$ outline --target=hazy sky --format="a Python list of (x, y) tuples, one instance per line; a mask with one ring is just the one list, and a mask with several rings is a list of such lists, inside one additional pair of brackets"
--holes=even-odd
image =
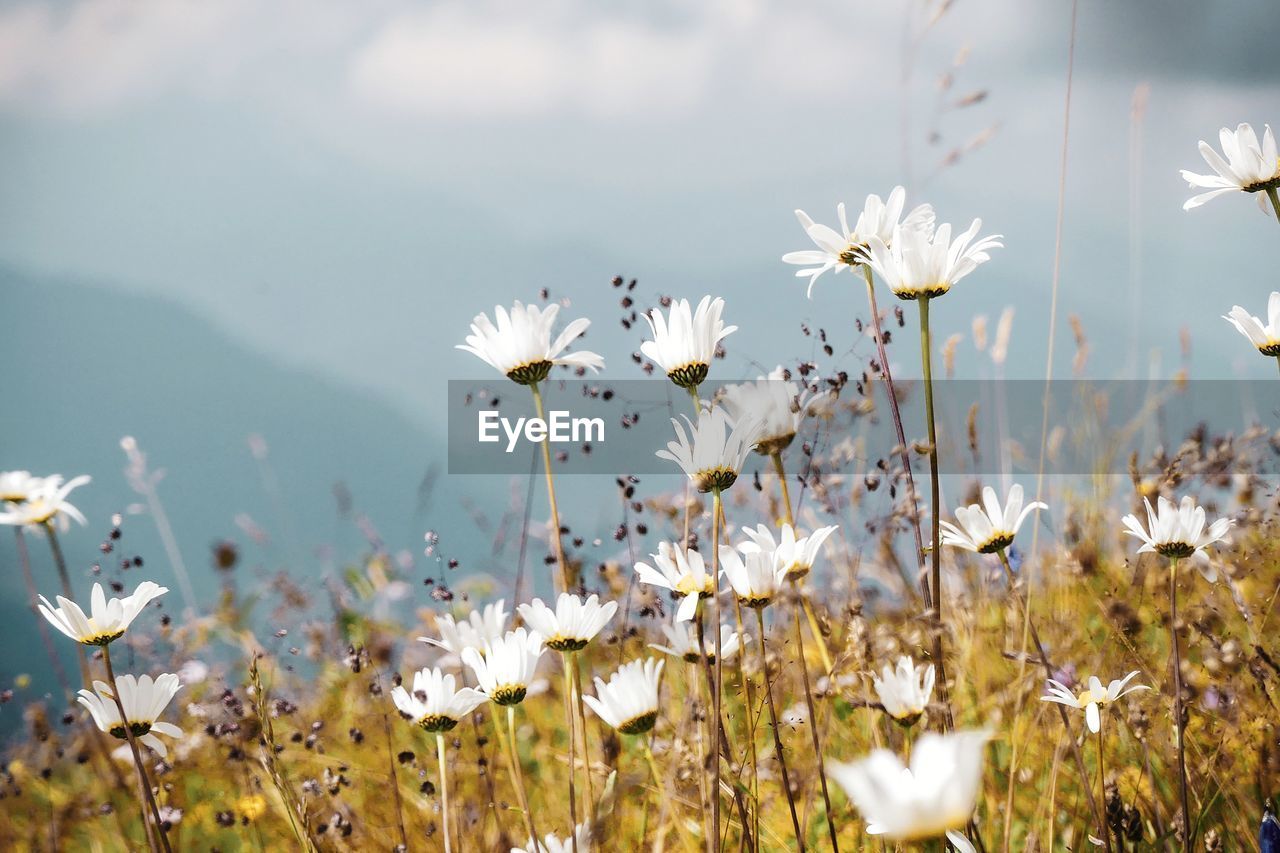
[[(943, 331), (967, 331), (973, 315), (1016, 306), (1014, 371), (1034, 377), (1043, 369), (1070, 3), (1015, 0), (957, 0), (930, 29), (938, 3), (877, 2), (529, 3), (482, 0), (257, 3), (252, 0), (75, 0), (0, 6), (0, 141), (6, 184), (0, 199), (0, 259), (35, 273), (69, 274), (97, 285), (163, 296), (208, 317), (237, 338), (287, 364), (370, 389), (415, 418), (427, 417), (445, 376), (483, 376), (485, 367), (453, 349), (472, 314), (549, 287), (595, 321), (590, 343), (609, 357), (612, 376), (634, 376), (638, 331), (621, 336), (608, 279), (616, 272), (641, 278), (640, 295), (723, 293), (739, 332), (730, 365), (775, 361), (795, 353), (801, 319), (837, 326), (863, 304), (848, 275), (821, 281), (811, 302), (778, 256), (807, 244), (791, 213), (796, 206), (832, 222), (836, 203), (907, 183), (911, 201), (932, 200), (944, 220), (982, 219), (1009, 247), (938, 305)], [(1144, 374), (1151, 349), (1162, 349), (1165, 372), (1178, 360), (1178, 329), (1191, 328), (1198, 376), (1271, 371), (1219, 317), (1236, 301), (1260, 312), (1275, 278), (1276, 225), (1240, 196), (1185, 214), (1179, 167), (1201, 169), (1196, 143), (1226, 124), (1280, 122), (1280, 16), (1270, 2), (1081, 2), (1058, 341), (1070, 352), (1066, 315), (1080, 313), (1092, 346), (1091, 374), (1123, 373), (1136, 334)], [(1130, 115), (1134, 89), (1151, 87), (1142, 133), (1138, 250), (1130, 251)], [(992, 128), (995, 136), (947, 170), (936, 168), (946, 152)], [(938, 80), (964, 52), (950, 91), (940, 94)], [(963, 109), (953, 103), (976, 91), (986, 99)], [(962, 349), (962, 370), (978, 371), (971, 349)], [(904, 346), (902, 371), (917, 369)]]

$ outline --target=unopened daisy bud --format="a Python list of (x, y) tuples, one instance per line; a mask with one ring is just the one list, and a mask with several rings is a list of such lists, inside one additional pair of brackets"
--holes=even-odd
[(114, 598), (107, 600), (100, 583), (95, 583), (91, 595), (91, 608), (89, 616), (75, 603), (61, 596), (55, 596), (59, 606), (55, 608), (43, 595), (39, 596), (38, 609), (45, 618), (66, 636), (84, 645), (104, 646), (121, 637), (150, 601), (168, 592), (167, 588), (146, 580), (138, 586), (132, 594), (122, 599)]
[(127, 739), (130, 733), (142, 743), (150, 747), (162, 757), (167, 756), (167, 747), (155, 735), (160, 734), (179, 739), (184, 733), (172, 724), (157, 720), (181, 686), (177, 674), (164, 674), (153, 680), (148, 674), (138, 678), (128, 673), (115, 678), (125, 716), (123, 723), (112, 687), (102, 681), (93, 681), (94, 691), (83, 689), (78, 691), (78, 702), (88, 710), (100, 730), (122, 740)]
[(654, 338), (641, 344), (641, 352), (660, 367), (676, 385), (682, 388), (694, 388), (706, 379), (719, 342), (738, 328), (725, 325), (721, 318), (724, 306), (724, 299), (704, 296), (695, 310), (686, 299), (672, 300), (668, 318), (664, 318), (659, 308), (644, 314)]
[(899, 658), (895, 667), (885, 665), (880, 675), (873, 677), (873, 686), (879, 699), (887, 714), (902, 726), (909, 726), (915, 723), (926, 710), (932, 694), (935, 680), (935, 670), (933, 665), (916, 667), (910, 657), (904, 656)]
[(496, 326), (484, 313), (475, 316), (466, 343), (455, 347), (477, 356), (518, 384), (533, 385), (545, 379), (554, 365), (565, 365), (598, 371), (604, 364), (602, 356), (586, 351), (562, 354), (572, 341), (582, 335), (590, 325), (590, 320), (581, 318), (573, 321), (552, 342), (551, 333), (560, 306), (553, 304), (543, 309), (516, 301), (509, 314), (502, 306), (495, 306)]
[(635, 735), (650, 731), (656, 722), (659, 704), (659, 683), (664, 662), (654, 658), (647, 658), (623, 665), (612, 675), (607, 683), (595, 677), (596, 697), (582, 696), (583, 700), (596, 715), (622, 734)]
[(472, 670), (480, 686), (494, 703), (503, 706), (515, 705), (523, 701), (544, 649), (541, 635), (521, 627), (507, 633), (501, 638), (485, 644), (482, 653), (474, 648), (465, 648), (461, 654), (462, 659)]
[(784, 567), (777, 566), (771, 554), (760, 551), (752, 551), (742, 554), (727, 546), (722, 546), (720, 552), (721, 565), (725, 576), (741, 604), (746, 607), (759, 609), (768, 606), (779, 593), (786, 579), (786, 571)]
[(416, 725), (428, 732), (442, 732), (451, 730), (469, 713), (489, 698), (484, 692), (468, 687), (458, 688), (455, 675), (445, 674), (438, 668), (424, 668), (414, 674), (412, 693), (399, 685), (392, 688), (391, 695), (396, 707)]
[(983, 503), (957, 508), (956, 513), (957, 525), (944, 520), (939, 523), (942, 530), (942, 544), (984, 554), (993, 554), (1004, 550), (1012, 544), (1018, 530), (1029, 514), (1035, 510), (1049, 508), (1042, 502), (1034, 501), (1023, 508), (1024, 495), (1021, 485), (1015, 484), (1010, 489), (1005, 506), (1001, 507), (994, 489), (987, 487), (983, 489)]
[(1238, 305), (1233, 306), (1229, 314), (1222, 318), (1227, 320), (1243, 335), (1247, 338), (1262, 355), (1270, 357), (1280, 357), (1280, 292), (1273, 291), (1269, 297), (1267, 319), (1265, 323), (1259, 318), (1250, 314), (1242, 307)]
[(591, 595), (585, 602), (576, 595), (560, 593), (554, 611), (538, 598), (530, 604), (520, 604), (517, 609), (525, 623), (544, 637), (544, 642), (547, 647), (560, 652), (572, 652), (582, 650), (599, 633), (619, 609), (616, 602), (600, 603), (597, 595)]
[(725, 491), (735, 483), (750, 452), (756, 443), (760, 423), (753, 420), (742, 420), (732, 423), (723, 409), (714, 407), (700, 411), (696, 423), (682, 416), (689, 429), (688, 433), (678, 420), (671, 419), (677, 435), (677, 440), (668, 443), (666, 450), (656, 451), (656, 456), (677, 463), (700, 492)]

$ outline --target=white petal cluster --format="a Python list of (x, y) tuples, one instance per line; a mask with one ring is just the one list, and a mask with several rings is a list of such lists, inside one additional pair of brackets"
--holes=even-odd
[(901, 656), (894, 667), (885, 664), (880, 675), (873, 677), (873, 686), (881, 704), (892, 718), (904, 724), (914, 723), (927, 709), (935, 683), (935, 669), (933, 664), (916, 666), (910, 656)]
[(1002, 508), (994, 488), (986, 487), (982, 491), (983, 503), (958, 508), (955, 513), (958, 525), (944, 520), (939, 522), (942, 532), (942, 544), (985, 554), (997, 553), (1009, 547), (1013, 542), (1018, 530), (1029, 514), (1037, 509), (1048, 510), (1048, 505), (1036, 500), (1023, 507), (1024, 493), (1020, 484), (1013, 484)]
[(552, 342), (551, 333), (560, 307), (554, 304), (541, 308), (516, 301), (509, 313), (501, 306), (495, 306), (496, 324), (483, 314), (475, 316), (465, 343), (455, 347), (472, 353), (519, 384), (534, 384), (546, 378), (553, 365), (564, 365), (597, 371), (604, 366), (603, 358), (597, 354), (585, 351), (562, 354), (571, 342), (583, 334), (590, 325), (590, 320), (582, 318), (572, 321)]
[(819, 399), (808, 386), (787, 379), (783, 368), (778, 366), (766, 376), (759, 376), (756, 381), (727, 385), (721, 391), (722, 401), (732, 421), (756, 421), (759, 425), (757, 451), (763, 455), (779, 452), (791, 444), (810, 408)]
[(597, 595), (592, 595), (584, 601), (578, 596), (567, 593), (560, 593), (554, 611), (540, 599), (536, 599), (530, 604), (520, 604), (517, 609), (526, 624), (543, 636), (546, 646), (557, 651), (577, 651), (585, 647), (605, 626), (614, 616), (618, 608), (617, 602), (600, 603)]
[(451, 730), (469, 713), (489, 698), (486, 694), (473, 688), (465, 687), (459, 688), (454, 674), (445, 674), (438, 668), (424, 668), (414, 674), (411, 693), (399, 684), (392, 688), (391, 695), (396, 707), (417, 725), (430, 732), (439, 732)]
[(638, 580), (642, 583), (671, 590), (681, 597), (676, 616), (676, 622), (685, 622), (694, 618), (699, 600), (713, 595), (716, 591), (716, 584), (699, 552), (664, 541), (660, 543), (658, 553), (650, 555), (653, 565), (638, 561), (634, 567)]
[(123, 635), (133, 621), (151, 601), (167, 592), (167, 588), (145, 580), (129, 596), (107, 600), (101, 585), (95, 582), (91, 595), (90, 613), (86, 615), (79, 605), (61, 596), (55, 596), (59, 606), (54, 607), (43, 595), (39, 596), (38, 611), (64, 635), (83, 644), (104, 646)]
[[(149, 674), (136, 678), (129, 673), (115, 678), (127, 723), (135, 737), (163, 757), (168, 755), (166, 745), (156, 737), (156, 733), (179, 739), (184, 735), (180, 729), (169, 723), (159, 722), (158, 719), (181, 686), (178, 676), (174, 674), (164, 674), (153, 680)], [(94, 681), (94, 691), (83, 689), (78, 691), (78, 702), (88, 710), (100, 730), (122, 740), (128, 738), (111, 687), (101, 681)]]
[[(1220, 195), (1233, 192), (1259, 193), (1269, 188), (1274, 189), (1280, 187), (1280, 155), (1275, 137), (1269, 125), (1265, 126), (1261, 143), (1250, 123), (1242, 123), (1234, 130), (1222, 128), (1219, 134), (1221, 155), (1206, 141), (1199, 142), (1199, 151), (1215, 174), (1204, 175), (1182, 170), (1181, 175), (1192, 188), (1209, 190), (1193, 197), (1184, 203), (1183, 210), (1193, 209)], [(1267, 212), (1267, 197), (1259, 195), (1259, 205)]]
[(1235, 304), (1228, 315), (1222, 318), (1227, 320), (1258, 349), (1261, 354), (1271, 357), (1280, 357), (1280, 292), (1274, 291), (1269, 296), (1267, 318), (1265, 323), (1259, 318), (1250, 314), (1247, 310)]
[(816, 279), (829, 270), (840, 271), (867, 262), (870, 240), (874, 237), (886, 244), (892, 243), (896, 229), (932, 231), (935, 213), (929, 204), (919, 205), (902, 218), (905, 201), (905, 189), (898, 185), (890, 193), (887, 202), (874, 194), (867, 197), (862, 211), (852, 229), (848, 225), (845, 205), (841, 202), (837, 208), (840, 231), (815, 222), (802, 210), (794, 211), (806, 233), (818, 248), (787, 253), (781, 259), (786, 263), (804, 266), (795, 276), (809, 278), (807, 295), (811, 296)]
[(719, 342), (736, 330), (737, 326), (726, 326), (721, 318), (724, 307), (724, 299), (703, 296), (695, 310), (686, 299), (672, 300), (667, 318), (657, 309), (645, 314), (654, 338), (644, 342), (641, 347), (641, 352), (660, 367), (676, 385), (686, 388), (696, 387), (705, 379)]
[(66, 531), (72, 518), (83, 526), (87, 520), (78, 509), (67, 500), (71, 491), (90, 482), (91, 478), (84, 474), (64, 483), (60, 474), (42, 478), (32, 477), (26, 472), (6, 472), (3, 486), (5, 497), (0, 502), (0, 524), (34, 528), (38, 529), (47, 524), (55, 525), (62, 531)]
[(1085, 711), (1087, 724), (1091, 732), (1095, 733), (1099, 732), (1101, 723), (1100, 711), (1103, 706), (1113, 703), (1125, 695), (1137, 691), (1151, 689), (1147, 686), (1139, 684), (1125, 687), (1140, 672), (1132, 671), (1122, 679), (1112, 680), (1105, 689), (1097, 676), (1091, 676), (1088, 681), (1088, 688), (1077, 696), (1063, 683), (1049, 678), (1047, 687), (1048, 693), (1040, 698), (1044, 701), (1053, 702)]
[(869, 243), (870, 253), (869, 263), (899, 298), (909, 300), (941, 296), (950, 290), (952, 286), (990, 259), (989, 249), (1003, 247), (1000, 234), (975, 239), (981, 226), (981, 219), (975, 219), (969, 228), (952, 240), (950, 223), (944, 224), (933, 231), (900, 227), (896, 230), (892, 242), (886, 243), (878, 237), (872, 237)]
[(967, 824), (973, 812), (980, 785), (985, 746), (990, 737), (988, 731), (964, 731), (949, 734), (925, 733), (913, 744), (909, 768), (890, 750), (878, 749), (862, 760), (848, 764), (829, 760), (826, 766), (830, 775), (841, 786), (867, 822), (868, 834), (881, 834), (890, 840), (911, 841), (941, 837), (949, 830), (960, 830)]
[(744, 553), (759, 551), (770, 557), (776, 568), (780, 569), (787, 580), (798, 580), (808, 575), (816, 563), (821, 547), (828, 537), (837, 530), (837, 526), (822, 527), (805, 537), (798, 537), (791, 524), (783, 524), (778, 539), (774, 539), (771, 529), (761, 523), (755, 529), (745, 526), (741, 529), (749, 539), (736, 546)]
[[(715, 640), (713, 636), (704, 637), (704, 649), (700, 655), (694, 626), (686, 622), (678, 621), (671, 625), (663, 625), (662, 630), (670, 645), (649, 644), (651, 648), (690, 663), (700, 663), (704, 658), (710, 663), (714, 663), (716, 658)], [(723, 661), (730, 661), (743, 644), (750, 642), (750, 634), (740, 634), (728, 625), (721, 625), (720, 629), (721, 635), (720, 642)]]
[(515, 705), (524, 700), (529, 685), (533, 678), (537, 664), (544, 651), (541, 635), (519, 627), (496, 640), (486, 643), (482, 650), (467, 648), (462, 651), (461, 656), (464, 663), (471, 668), (480, 686), (497, 705)]
[(553, 833), (547, 833), (539, 843), (529, 838), (524, 848), (512, 848), (510, 853), (573, 853), (576, 844), (577, 853), (589, 853), (594, 849), (592, 845), (590, 827), (588, 823), (580, 823), (575, 828), (573, 838), (561, 839)]
[(656, 456), (676, 463), (702, 493), (727, 490), (735, 482), (758, 439), (759, 423), (753, 420), (739, 420), (733, 423), (722, 408), (714, 406), (699, 412), (696, 423), (681, 415), (690, 432), (676, 419), (671, 419), (678, 438), (667, 444), (667, 448), (656, 452)]
[(722, 571), (741, 604), (751, 608), (762, 608), (768, 606), (781, 590), (786, 581), (786, 570), (775, 562), (772, 554), (757, 550), (742, 553), (728, 546), (721, 546), (720, 557)]
[(1122, 520), (1128, 534), (1140, 539), (1143, 543), (1138, 552), (1158, 553), (1169, 558), (1193, 558), (1210, 582), (1216, 579), (1216, 570), (1211, 567), (1206, 549), (1215, 543), (1227, 541), (1227, 534), (1235, 522), (1226, 518), (1217, 519), (1206, 528), (1206, 512), (1189, 496), (1185, 496), (1177, 506), (1161, 495), (1158, 499), (1157, 509), (1153, 509), (1149, 499), (1144, 498), (1148, 522), (1145, 529), (1136, 515), (1127, 515)]
[(652, 729), (658, 713), (660, 676), (665, 662), (652, 657), (628, 663), (619, 668), (607, 682), (595, 677), (596, 697), (582, 696), (583, 700), (598, 717), (623, 734), (641, 734)]
[(505, 634), (510, 614), (505, 609), (505, 600), (500, 599), (485, 606), (481, 609), (473, 610), (464, 621), (457, 622), (450, 613), (437, 617), (437, 629), (440, 633), (440, 638), (418, 637), (419, 641), (442, 648), (459, 656), (466, 648), (481, 649), (488, 643), (500, 638)]

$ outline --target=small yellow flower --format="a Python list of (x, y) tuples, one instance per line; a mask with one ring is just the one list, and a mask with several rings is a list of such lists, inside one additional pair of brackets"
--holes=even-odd
[(25, 672), (15, 677), (14, 682), (15, 687), (19, 689), (25, 689), (31, 685), (31, 676)]

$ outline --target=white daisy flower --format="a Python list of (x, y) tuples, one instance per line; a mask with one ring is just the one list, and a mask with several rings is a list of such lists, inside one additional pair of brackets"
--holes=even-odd
[(885, 710), (895, 721), (905, 725), (910, 725), (917, 721), (927, 708), (935, 684), (935, 669), (933, 665), (917, 667), (909, 656), (901, 656), (893, 668), (886, 664), (879, 676), (873, 676), (873, 686), (879, 699)]
[(650, 732), (656, 721), (659, 704), (659, 680), (665, 662), (654, 658), (648, 658), (623, 665), (612, 675), (607, 683), (598, 677), (594, 679), (597, 697), (583, 696), (583, 700), (598, 717), (621, 733), (632, 735)]
[(867, 833), (883, 835), (890, 840), (911, 841), (941, 837), (949, 830), (959, 830), (966, 826), (972, 815), (981, 782), (984, 749), (991, 735), (986, 731), (964, 731), (944, 735), (926, 731), (912, 746), (909, 768), (891, 751), (880, 748), (858, 762), (846, 763), (829, 760), (827, 766), (830, 776), (836, 780), (868, 823)]
[(483, 313), (475, 317), (465, 343), (455, 347), (477, 356), (517, 383), (530, 386), (545, 379), (554, 365), (564, 365), (597, 371), (604, 366), (603, 357), (587, 351), (563, 354), (563, 350), (589, 328), (590, 320), (583, 318), (571, 321), (552, 343), (551, 333), (560, 305), (552, 304), (543, 309), (516, 301), (509, 314), (502, 306), (495, 306), (496, 327)]
[(891, 243), (886, 244), (879, 236), (870, 239), (870, 264), (899, 299), (909, 300), (938, 297), (949, 291), (951, 287), (989, 259), (988, 249), (1003, 247), (1000, 234), (974, 240), (981, 225), (981, 219), (975, 219), (969, 229), (951, 240), (951, 224), (943, 224), (934, 232), (898, 227)]
[(1137, 517), (1131, 514), (1122, 519), (1127, 533), (1140, 539), (1144, 544), (1138, 549), (1138, 553), (1153, 552), (1172, 559), (1191, 558), (1195, 559), (1202, 573), (1211, 582), (1216, 579), (1216, 570), (1210, 564), (1206, 548), (1218, 542), (1227, 542), (1228, 531), (1235, 523), (1233, 519), (1221, 518), (1205, 529), (1206, 511), (1196, 504), (1193, 498), (1186, 495), (1178, 506), (1162, 496), (1158, 500), (1158, 509), (1153, 510), (1149, 500), (1144, 497), (1148, 523), (1145, 529)]
[(464, 621), (458, 623), (451, 614), (437, 616), (437, 629), (441, 635), (439, 639), (427, 637), (417, 637), (418, 641), (436, 646), (459, 656), (466, 648), (482, 649), (485, 644), (501, 638), (505, 633), (510, 613), (505, 612), (505, 600), (500, 599), (470, 613)]
[(725, 326), (721, 318), (724, 305), (724, 299), (704, 296), (695, 310), (686, 299), (672, 300), (669, 311), (669, 319), (664, 319), (660, 310), (655, 309), (644, 315), (652, 330), (653, 338), (641, 344), (641, 352), (660, 367), (677, 386), (684, 388), (694, 388), (706, 379), (719, 342), (737, 329), (737, 326)]
[(445, 674), (438, 668), (424, 668), (414, 674), (412, 693), (399, 684), (391, 689), (391, 697), (397, 708), (415, 724), (429, 732), (442, 732), (451, 730), (468, 714), (489, 698), (484, 692), (468, 687), (458, 688), (454, 674)]
[(101, 584), (95, 583), (92, 590), (90, 615), (86, 615), (79, 605), (61, 596), (55, 596), (59, 606), (55, 608), (43, 595), (39, 596), (38, 610), (56, 628), (71, 639), (86, 645), (104, 646), (123, 635), (133, 621), (151, 601), (167, 592), (167, 588), (145, 580), (128, 597), (106, 600)]
[(898, 185), (890, 193), (887, 202), (874, 194), (867, 197), (863, 210), (852, 229), (848, 227), (845, 205), (840, 203), (837, 209), (840, 227), (839, 233), (828, 226), (815, 223), (803, 210), (795, 210), (796, 215), (806, 233), (820, 249), (791, 252), (782, 257), (783, 262), (807, 267), (796, 272), (796, 277), (809, 277), (807, 295), (811, 296), (813, 285), (821, 275), (833, 268), (837, 274), (843, 269), (855, 267), (868, 261), (870, 239), (876, 237), (886, 244), (890, 244), (899, 225), (908, 230), (933, 231), (934, 211), (929, 204), (919, 205), (901, 219), (905, 201), (905, 189)]
[(32, 478), (38, 480), (27, 493), (24, 501), (4, 504), (5, 510), (0, 513), (0, 524), (34, 528), (38, 529), (47, 524), (55, 525), (64, 532), (68, 529), (70, 518), (82, 525), (86, 524), (86, 519), (76, 507), (66, 500), (72, 490), (91, 481), (89, 476), (83, 474), (63, 484), (61, 475), (53, 475), (45, 478)]
[(982, 493), (984, 505), (974, 504), (956, 509), (955, 513), (959, 526), (944, 520), (940, 521), (942, 532), (942, 544), (984, 554), (997, 553), (1011, 546), (1019, 528), (1031, 512), (1038, 509), (1047, 510), (1048, 506), (1044, 502), (1034, 501), (1023, 508), (1024, 493), (1020, 483), (1011, 487), (1003, 509), (993, 488), (985, 487)]
[[(143, 675), (139, 678), (126, 674), (115, 678), (128, 726), (134, 737), (163, 757), (167, 756), (167, 746), (156, 737), (156, 733), (175, 738), (183, 738), (183, 732), (172, 724), (157, 720), (181, 686), (176, 674), (164, 674), (153, 680), (150, 675)], [(94, 693), (84, 688), (78, 691), (78, 702), (88, 710), (100, 730), (122, 740), (128, 739), (111, 687), (106, 683), (94, 680)]]
[(0, 505), (11, 503), (23, 503), (28, 500), (29, 496), (39, 490), (44, 481), (44, 478), (32, 476), (29, 471), (5, 471), (0, 473)]
[(538, 598), (530, 604), (520, 604), (517, 609), (525, 623), (544, 637), (545, 646), (560, 652), (569, 652), (581, 650), (597, 635), (614, 616), (618, 608), (617, 603), (612, 601), (602, 604), (594, 593), (584, 602), (579, 596), (566, 593), (560, 593), (554, 611)]
[(1086, 721), (1091, 732), (1096, 733), (1100, 730), (1101, 719), (1100, 712), (1102, 706), (1113, 703), (1125, 695), (1136, 691), (1151, 689), (1147, 686), (1139, 684), (1125, 687), (1139, 672), (1134, 670), (1122, 679), (1113, 680), (1105, 689), (1097, 676), (1091, 676), (1088, 681), (1088, 688), (1077, 696), (1065, 684), (1052, 679), (1048, 679), (1047, 694), (1041, 697), (1042, 701), (1053, 702), (1085, 711)]
[(782, 367), (778, 366), (766, 376), (759, 376), (756, 381), (729, 385), (721, 390), (723, 404), (733, 421), (753, 420), (760, 424), (756, 452), (768, 456), (786, 449), (792, 442), (811, 406), (819, 399), (808, 386), (788, 380)]
[(667, 450), (656, 451), (656, 456), (677, 463), (700, 492), (723, 491), (731, 487), (740, 473), (748, 455), (757, 442), (758, 422), (751, 420), (742, 420), (732, 423), (722, 408), (714, 406), (699, 412), (696, 424), (686, 416), (681, 416), (690, 429), (689, 434), (677, 419), (671, 419), (678, 439), (667, 444)]
[(1238, 305), (1233, 306), (1229, 314), (1223, 316), (1265, 356), (1280, 357), (1280, 292), (1273, 291), (1269, 298), (1266, 324), (1259, 318), (1250, 314), (1242, 307)]
[(808, 536), (797, 538), (793, 527), (789, 524), (783, 524), (779, 537), (776, 541), (770, 528), (761, 524), (754, 529), (745, 526), (741, 529), (750, 539), (738, 544), (738, 549), (743, 552), (761, 551), (772, 558), (776, 567), (782, 569), (787, 580), (798, 580), (808, 575), (815, 564), (821, 547), (828, 537), (837, 530), (838, 526), (829, 526), (818, 529)]
[[(711, 636), (705, 638), (703, 655), (699, 654), (695, 627), (687, 622), (677, 622), (671, 625), (663, 625), (662, 630), (670, 645), (649, 644), (651, 648), (690, 663), (699, 663), (705, 658), (708, 663), (714, 664), (716, 659), (715, 638)], [(740, 634), (728, 625), (721, 625), (721, 652), (725, 661), (731, 660), (744, 644), (750, 642), (750, 634)]]
[(742, 605), (751, 608), (762, 608), (768, 606), (778, 594), (786, 580), (786, 569), (775, 562), (771, 554), (761, 551), (750, 551), (741, 554), (731, 547), (721, 546), (720, 560), (723, 573)]
[(716, 592), (716, 584), (700, 553), (691, 549), (687, 550), (666, 541), (660, 543), (658, 554), (649, 554), (654, 566), (638, 561), (634, 568), (641, 583), (668, 589), (681, 596), (676, 616), (676, 622), (684, 622), (695, 618), (698, 600), (709, 598)]
[(578, 853), (590, 853), (592, 847), (590, 827), (588, 823), (580, 823), (575, 827), (574, 838), (566, 838), (562, 840), (553, 833), (547, 833), (539, 843), (529, 838), (524, 848), (512, 848), (510, 853), (573, 853), (575, 840)]
[(519, 704), (525, 697), (544, 649), (541, 635), (520, 627), (491, 642), (487, 642), (483, 648), (483, 653), (474, 648), (465, 648), (461, 654), (462, 660), (471, 668), (480, 686), (497, 705), (506, 706)]
[[(1269, 125), (1265, 126), (1261, 145), (1250, 123), (1241, 123), (1234, 132), (1228, 128), (1221, 128), (1219, 138), (1223, 154), (1219, 155), (1205, 140), (1199, 143), (1200, 153), (1216, 174), (1203, 176), (1183, 169), (1180, 174), (1190, 187), (1209, 190), (1190, 198), (1184, 205), (1183, 210), (1193, 209), (1220, 195), (1233, 192), (1259, 193), (1280, 188), (1280, 158), (1275, 137)], [(1258, 203), (1266, 211), (1267, 197), (1259, 194)]]

